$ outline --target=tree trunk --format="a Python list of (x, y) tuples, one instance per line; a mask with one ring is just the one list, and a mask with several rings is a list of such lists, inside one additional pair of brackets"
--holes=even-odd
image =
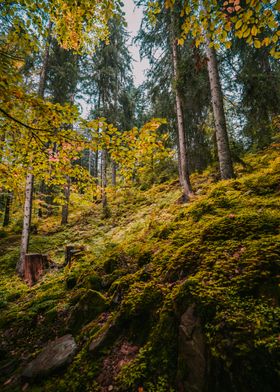
[(115, 162), (113, 160), (112, 163), (112, 184), (115, 188), (116, 184), (116, 180), (117, 170), (117, 166)]
[(99, 156), (99, 152), (98, 149), (95, 153), (94, 160), (94, 172), (93, 174), (96, 179), (96, 183), (98, 183), (98, 173), (99, 175), (98, 170)]
[[(32, 173), (28, 173), (26, 179), (25, 199), (24, 212), (23, 228), (21, 242), (20, 254), (20, 258), (17, 264), (17, 270), (20, 276), (24, 275), (23, 274), (23, 266), (25, 255), (28, 251), (29, 239), (32, 214), (32, 197), (33, 191), (34, 177)], [(49, 55), (49, 47), (51, 36), (52, 23), (49, 21), (49, 31), (48, 38), (46, 43), (45, 50), (38, 88), (38, 94), (43, 100), (45, 90), (46, 82), (47, 70)]]
[(91, 177), (92, 171), (92, 151), (93, 150), (89, 149), (88, 165), (88, 172)]
[(69, 206), (70, 194), (70, 187), (71, 183), (70, 178), (71, 177), (67, 176), (67, 182), (64, 188), (64, 191), (65, 203), (62, 207), (62, 216), (61, 225), (64, 225), (68, 223)]
[(52, 23), (53, 22), (49, 21), (48, 28), (48, 35), (46, 43), (42, 66), (40, 74), (39, 86), (38, 89), (38, 94), (43, 100), (44, 96), (47, 76), (47, 71), (49, 60), (49, 53), (50, 53), (49, 49), (52, 35), (51, 36), (52, 28)]
[(106, 190), (107, 186), (107, 153), (105, 149), (102, 150), (101, 159), (101, 186), (102, 198), (102, 202), (103, 212), (105, 216), (107, 216), (108, 210), (108, 206)]
[(207, 63), (209, 79), (210, 83), (211, 95), (213, 110), (215, 124), (217, 147), (221, 178), (225, 179), (234, 178), (234, 173), (230, 150), (225, 116), (224, 110), (223, 99), (223, 94), (222, 92), (219, 74), (216, 53), (214, 48), (210, 46), (210, 40), (206, 37), (206, 52), (208, 60)]
[(45, 182), (43, 181), (42, 180), (39, 186), (39, 194), (40, 202), (38, 212), (38, 217), (41, 218), (43, 217), (43, 213), (41, 205), (41, 200), (43, 199), (45, 191)]
[(28, 173), (26, 178), (25, 195), (24, 213), (23, 226), (21, 241), (20, 256), (19, 261), (17, 265), (17, 271), (21, 277), (23, 276), (23, 272), (25, 256), (28, 250), (30, 231), (32, 211), (32, 199), (33, 189), (34, 177), (32, 173)]
[(75, 248), (73, 245), (67, 245), (65, 249), (65, 257), (64, 266), (68, 266), (67, 265), (70, 267), (71, 266), (71, 262), (73, 254), (74, 254)]
[(179, 162), (179, 173), (181, 173), (181, 177), (180, 181), (183, 188), (184, 197), (185, 201), (189, 199), (189, 196), (193, 194), (189, 176), (189, 172), (186, 149), (186, 137), (184, 129), (183, 117), (182, 108), (182, 103), (179, 91), (177, 84), (178, 76), (178, 61), (177, 46), (177, 42), (174, 31), (174, 19), (172, 25), (172, 52), (173, 70), (173, 74), (175, 86), (176, 111), (178, 132), (179, 152), (178, 156)]
[(12, 198), (12, 194), (10, 193), (8, 193), (6, 197), (6, 201), (4, 214), (3, 227), (5, 227), (9, 225), (10, 221), (10, 209)]

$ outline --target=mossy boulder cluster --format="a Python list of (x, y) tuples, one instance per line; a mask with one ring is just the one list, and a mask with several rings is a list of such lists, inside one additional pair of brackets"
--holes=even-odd
[[(279, 385), (280, 336), (279, 283), (280, 238), (279, 232), (280, 214), (279, 208), (280, 172), (279, 145), (276, 144), (260, 154), (248, 156), (245, 160), (256, 170), (239, 168), (237, 179), (209, 183), (209, 173), (192, 175), (197, 195), (190, 203), (180, 205), (176, 202), (181, 194), (177, 183), (166, 183), (145, 191), (120, 192), (110, 203), (110, 217), (104, 218), (98, 206), (62, 232), (58, 230), (47, 236), (45, 244), (39, 234), (33, 237), (33, 245), (36, 249), (39, 243), (44, 253), (49, 248), (57, 250), (51, 256), (57, 263), (61, 262), (65, 241), (79, 241), (86, 250), (71, 265), (49, 273), (32, 288), (28, 288), (15, 276), (14, 267), (17, 260), (18, 239), (8, 242), (8, 237), (2, 236), (3, 251), (0, 256), (3, 273), (0, 296), (1, 360), (1, 388), (5, 391), (21, 391), (23, 386), (27, 391), (66, 392), (90, 391), (155, 392), (275, 392)], [(38, 380), (25, 381), (22, 374), (27, 365), (40, 354), (50, 341), (71, 333), (77, 345), (72, 362)]]

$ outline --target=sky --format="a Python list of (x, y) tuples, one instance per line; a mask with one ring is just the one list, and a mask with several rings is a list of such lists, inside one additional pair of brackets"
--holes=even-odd
[[(131, 41), (136, 35), (140, 27), (143, 14), (141, 7), (136, 7), (133, 0), (123, 0), (124, 6), (124, 10), (126, 14), (126, 20), (128, 25), (127, 29), (131, 36)], [(140, 60), (139, 47), (131, 42), (130, 51), (133, 59), (134, 79), (136, 86), (139, 86), (145, 79), (145, 70), (149, 68), (149, 63), (147, 59)]]

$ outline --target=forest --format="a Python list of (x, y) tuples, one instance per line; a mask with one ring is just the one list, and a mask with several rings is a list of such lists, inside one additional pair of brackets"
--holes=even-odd
[[(0, 391), (8, 392), (276, 392), (280, 384), (280, 153), (280, 0), (3, 0), (0, 6)], [(136, 52), (149, 65), (138, 83)], [(139, 29), (130, 31), (137, 15), (141, 19)]]

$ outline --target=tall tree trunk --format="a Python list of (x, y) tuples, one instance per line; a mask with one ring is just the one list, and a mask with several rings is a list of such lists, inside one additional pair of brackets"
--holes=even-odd
[(112, 184), (115, 188), (116, 184), (116, 180), (117, 170), (117, 166), (115, 162), (113, 160), (112, 163)]
[[(17, 264), (17, 270), (20, 276), (24, 275), (23, 274), (23, 268), (24, 260), (25, 256), (28, 251), (30, 233), (30, 229), (32, 216), (32, 198), (33, 192), (34, 178), (33, 173), (29, 172), (26, 177), (25, 200), (24, 210), (23, 227), (21, 242), (20, 254), (20, 258)], [(51, 36), (52, 23), (49, 22), (48, 32), (49, 30), (48, 38), (46, 43), (41, 72), (40, 73), (40, 77), (38, 89), (38, 94), (43, 100), (45, 90), (46, 82), (47, 70), (49, 55), (49, 47)]]
[[(41, 68), (39, 84), (38, 90), (38, 94), (43, 100), (45, 90), (47, 74), (47, 69), (49, 61), (49, 49), (51, 41), (51, 37), (52, 23), (53, 22), (49, 21), (48, 30), (48, 34), (43, 61), (42, 68)], [(45, 186), (44, 181), (42, 181), (39, 188), (39, 194), (43, 196), (46, 187)], [(43, 213), (41, 207), (39, 207), (38, 212), (38, 217), (42, 219)]]
[[(181, 170), (180, 157), (180, 151), (178, 147), (178, 168), (179, 182), (182, 187), (183, 187), (182, 174)], [(179, 144), (178, 140), (177, 142), (177, 146)]]
[(93, 150), (89, 149), (88, 165), (88, 172), (90, 176), (92, 173), (92, 151)]
[(3, 226), (4, 227), (8, 226), (10, 222), (10, 210), (12, 198), (12, 194), (9, 192), (6, 197), (5, 209), (4, 213)]
[(96, 179), (97, 184), (98, 182), (98, 173), (99, 175), (98, 170), (99, 156), (99, 152), (98, 149), (95, 153), (94, 160), (94, 172), (93, 174)]
[(179, 152), (178, 156), (179, 162), (179, 173), (181, 173), (181, 183), (183, 190), (185, 201), (193, 194), (189, 176), (189, 171), (187, 158), (186, 137), (184, 129), (182, 106), (182, 102), (177, 84), (178, 78), (178, 63), (177, 42), (174, 29), (175, 27), (174, 16), (172, 19), (172, 52), (173, 70), (173, 74), (175, 85), (176, 111), (178, 132)]
[(46, 43), (42, 66), (40, 74), (39, 86), (38, 89), (38, 94), (43, 100), (44, 96), (47, 76), (47, 71), (49, 60), (49, 55), (50, 51), (49, 51), (51, 40), (52, 34), (51, 36), (52, 28), (52, 23), (53, 22), (49, 21), (48, 28), (48, 35)]
[(21, 240), (20, 257), (19, 261), (17, 265), (17, 271), (20, 276), (24, 275), (23, 274), (23, 268), (25, 256), (28, 250), (30, 231), (32, 212), (32, 197), (33, 191), (34, 177), (32, 173), (28, 173), (26, 178), (25, 195), (24, 213), (23, 228)]
[(210, 83), (211, 95), (213, 110), (215, 125), (217, 147), (221, 178), (225, 179), (234, 178), (234, 173), (230, 150), (224, 109), (223, 100), (223, 96), (219, 74), (216, 53), (214, 48), (210, 46), (210, 40), (206, 36), (206, 52), (208, 60), (207, 63), (209, 79)]
[(71, 181), (69, 176), (67, 176), (67, 182), (64, 188), (64, 192), (65, 202), (63, 206), (62, 207), (62, 214), (61, 225), (64, 225), (68, 223), (69, 208), (70, 194), (70, 189)]
[(107, 215), (108, 211), (107, 192), (106, 194), (107, 182), (107, 153), (105, 149), (102, 150), (101, 159), (101, 186), (102, 198), (102, 202), (103, 212), (105, 216)]
[[(12, 194), (11, 192), (7, 192), (6, 199), (4, 194), (4, 199), (5, 207), (4, 212), (3, 227), (5, 227), (9, 225), (10, 219), (10, 207), (12, 198)], [(0, 136), (0, 163), (2, 162), (3, 148), (3, 147), (5, 140), (5, 133)]]

